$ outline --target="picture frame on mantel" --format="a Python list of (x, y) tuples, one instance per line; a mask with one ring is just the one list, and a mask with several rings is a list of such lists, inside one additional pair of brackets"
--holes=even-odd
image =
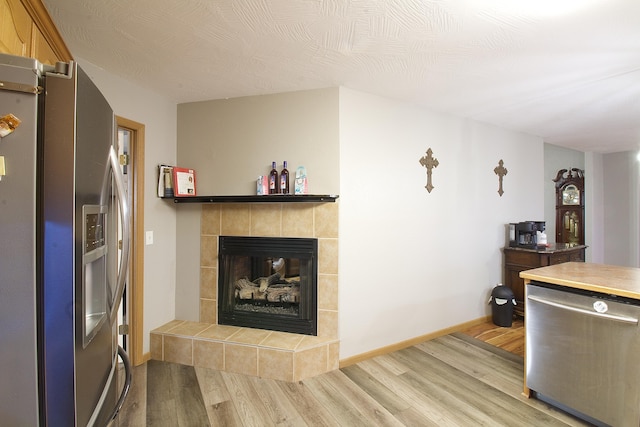
[(187, 168), (173, 167), (173, 172), (174, 194), (175, 197), (192, 197), (196, 196), (196, 175), (195, 170)]

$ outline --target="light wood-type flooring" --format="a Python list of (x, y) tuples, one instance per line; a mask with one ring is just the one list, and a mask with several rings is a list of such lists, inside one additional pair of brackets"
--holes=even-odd
[(463, 333), (500, 348), (515, 354), (524, 358), (525, 350), (524, 344), (525, 340), (524, 336), (525, 332), (524, 327), (524, 322), (522, 318), (515, 318), (511, 327), (503, 327), (497, 326), (490, 322), (481, 323), (466, 330), (462, 331)]
[(523, 397), (523, 368), (524, 330), (521, 322), (515, 321), (511, 328), (501, 328), (489, 323), (421, 343), (405, 349), (378, 356), (332, 372), (298, 382), (290, 383), (156, 361), (151, 361), (135, 369), (132, 390), (119, 417), (119, 426), (165, 426), (169, 427), (238, 426), (524, 426), (582, 426), (587, 424), (540, 401)]

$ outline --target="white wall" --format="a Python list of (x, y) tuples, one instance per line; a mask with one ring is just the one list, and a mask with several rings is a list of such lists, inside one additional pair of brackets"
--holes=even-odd
[(608, 264), (635, 267), (640, 267), (640, 234), (639, 195), (640, 167), (637, 152), (627, 152), (603, 154), (603, 170), (604, 214), (605, 218), (604, 227), (605, 246), (604, 251), (604, 262)]
[[(505, 241), (505, 223), (540, 219), (544, 217), (543, 162), (543, 144), (541, 139), (433, 112), (403, 103), (341, 88), (340, 93), (340, 317), (341, 359), (353, 356), (484, 316), (491, 312), (487, 302), (492, 288), (503, 280), (502, 249)], [(418, 161), (430, 147), (440, 164), (433, 172), (433, 192), (426, 192), (426, 171)], [(509, 173), (504, 178), (504, 196), (498, 196), (498, 178), (493, 171), (502, 158)]]
[(176, 256), (176, 210), (172, 203), (157, 198), (157, 165), (161, 163), (174, 163), (176, 159), (176, 104), (152, 92), (128, 82), (80, 58), (78, 62), (103, 93), (114, 110), (115, 114), (145, 125), (144, 206), (144, 229), (154, 231), (154, 245), (144, 246), (144, 331), (143, 352), (149, 352), (149, 331), (175, 318)]
[(604, 189), (604, 185), (603, 154), (598, 153), (588, 152), (585, 155), (585, 243), (588, 247), (586, 251), (586, 262), (600, 263), (601, 264), (605, 262), (604, 250), (605, 248), (605, 239), (604, 226), (605, 222)]

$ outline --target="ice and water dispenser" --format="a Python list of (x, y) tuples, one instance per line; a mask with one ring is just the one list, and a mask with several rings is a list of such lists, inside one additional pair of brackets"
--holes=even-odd
[(83, 231), (82, 282), (84, 299), (83, 304), (84, 321), (83, 326), (83, 344), (85, 348), (107, 319), (107, 274), (108, 266), (107, 257), (108, 253), (107, 238), (107, 207), (98, 205), (83, 205)]

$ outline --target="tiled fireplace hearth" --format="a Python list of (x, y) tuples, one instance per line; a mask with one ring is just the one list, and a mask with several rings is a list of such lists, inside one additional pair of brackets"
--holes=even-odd
[[(230, 204), (202, 204), (200, 252), (200, 305), (199, 322), (175, 320), (151, 332), (151, 355), (153, 359), (287, 381), (296, 381), (336, 369), (339, 364), (338, 315), (338, 203), (248, 203)], [(297, 237), (314, 238), (318, 239), (317, 336), (305, 335), (224, 325), (219, 325), (217, 320), (218, 272), (218, 239), (220, 235), (229, 236), (281, 237)]]

